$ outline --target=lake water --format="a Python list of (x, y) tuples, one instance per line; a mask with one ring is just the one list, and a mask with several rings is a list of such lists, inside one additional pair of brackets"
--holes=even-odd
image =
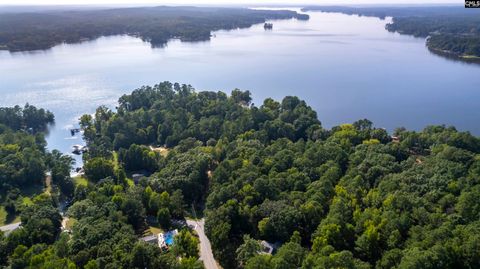
[(165, 48), (154, 48), (138, 39), (126, 36), (104, 37), (94, 41), (71, 45), (59, 45), (48, 51), (29, 53), (18, 53), (0, 52), (0, 107), (28, 103), (49, 109), (55, 113), (57, 123), (48, 138), (49, 147), (69, 152), (72, 145), (83, 143), (78, 137), (71, 137), (68, 129), (76, 125), (78, 117), (85, 113), (93, 113), (100, 104), (114, 108), (119, 96), (143, 85), (152, 85), (165, 80), (190, 84), (199, 90), (223, 90), (229, 92), (235, 88), (252, 91), (255, 104), (260, 105), (264, 98), (271, 97), (279, 100), (285, 95), (296, 95), (306, 100), (317, 112), (324, 126), (329, 127), (363, 118), (371, 119), (377, 126), (392, 130), (396, 127), (404, 126), (410, 129), (420, 129), (429, 124), (440, 124), (455, 125), (458, 129), (480, 134), (480, 65), (457, 62), (432, 54), (426, 49), (424, 39), (416, 38), (387, 32), (384, 27), (387, 22), (376, 18), (310, 12), (311, 19), (307, 21), (288, 20), (274, 21), (274, 31), (265, 31), (262, 25), (256, 25), (248, 29), (215, 32), (211, 41), (195, 43), (169, 42)]

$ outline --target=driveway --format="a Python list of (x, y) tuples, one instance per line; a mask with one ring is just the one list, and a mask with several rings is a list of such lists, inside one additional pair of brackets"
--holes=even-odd
[(0, 230), (6, 234), (7, 234), (16, 229), (20, 227), (21, 223), (22, 222), (16, 222), (18, 223), (13, 223), (8, 225), (2, 226), (0, 226)]
[(215, 260), (212, 251), (210, 242), (204, 232), (204, 219), (200, 219), (202, 220), (187, 220), (187, 224), (190, 226), (193, 226), (199, 237), (200, 243), (200, 260), (202, 260), (206, 269), (220, 269)]

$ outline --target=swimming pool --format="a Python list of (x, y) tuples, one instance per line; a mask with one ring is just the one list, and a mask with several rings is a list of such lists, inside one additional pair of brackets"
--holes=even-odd
[(171, 231), (166, 233), (165, 233), (164, 237), (165, 239), (165, 243), (170, 246), (171, 245), (174, 243), (174, 235), (175, 235), (173, 231)]

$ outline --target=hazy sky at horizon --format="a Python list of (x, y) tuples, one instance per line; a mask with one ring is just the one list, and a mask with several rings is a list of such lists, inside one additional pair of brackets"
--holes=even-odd
[(83, 4), (87, 5), (96, 4), (129, 4), (133, 5), (152, 4), (156, 4), (160, 5), (165, 4), (171, 5), (178, 4), (189, 4), (193, 5), (198, 4), (264, 4), (290, 4), (294, 5), (307, 4), (348, 4), (352, 5), (357, 4), (438, 4), (453, 4), (457, 3), (463, 6), (463, 1), (455, 0), (296, 0), (298, 1), (292, 0), (141, 0), (137, 1), (133, 0), (0, 0), (0, 5), (76, 5)]

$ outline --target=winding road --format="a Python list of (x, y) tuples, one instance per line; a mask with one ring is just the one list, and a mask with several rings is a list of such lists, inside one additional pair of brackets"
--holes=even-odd
[[(0, 226), (0, 231), (5, 232), (3, 233), (8, 234), (13, 231), (17, 229), (21, 226), (21, 222), (16, 222), (18, 223), (7, 224), (9, 225)], [(69, 219), (68, 217), (63, 217), (61, 225), (62, 225), (62, 230), (63, 230), (67, 228), (66, 226)]]
[(204, 219), (200, 219), (202, 220), (187, 220), (187, 225), (192, 226), (197, 233), (199, 237), (200, 243), (200, 260), (202, 260), (206, 269), (221, 269), (217, 264), (214, 258), (212, 251), (210, 242), (204, 232)]

